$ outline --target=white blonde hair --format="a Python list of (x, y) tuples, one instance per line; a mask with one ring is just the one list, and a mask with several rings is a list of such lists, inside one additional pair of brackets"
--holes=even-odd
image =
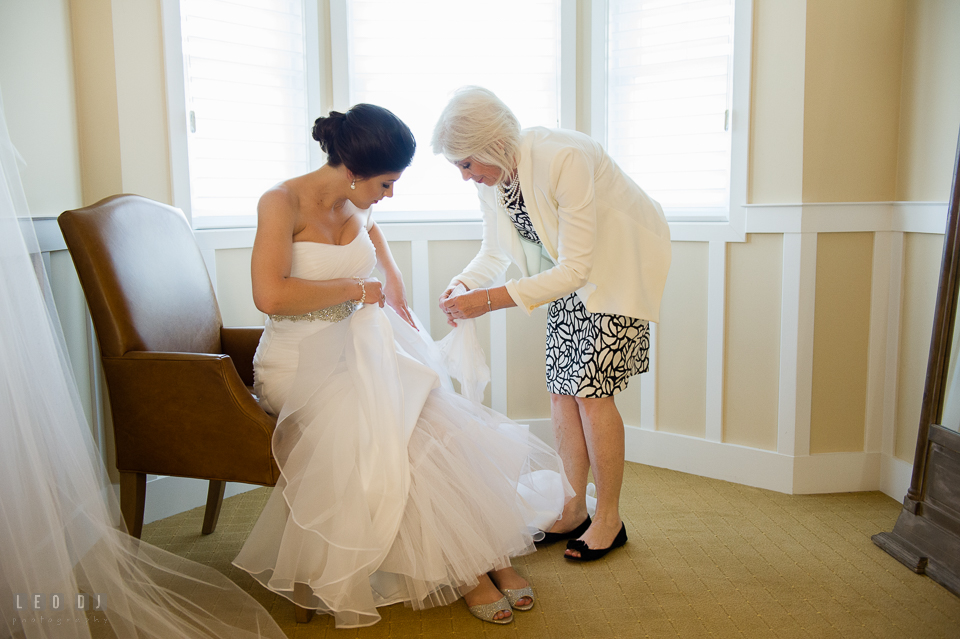
[(515, 170), (518, 159), (520, 140), (520, 125), (515, 115), (495, 94), (486, 88), (475, 86), (466, 86), (457, 90), (441, 114), (433, 132), (432, 147), (435, 154), (442, 154), (450, 161), (456, 163), (469, 158), (478, 162), (500, 168), (498, 182), (502, 182)]

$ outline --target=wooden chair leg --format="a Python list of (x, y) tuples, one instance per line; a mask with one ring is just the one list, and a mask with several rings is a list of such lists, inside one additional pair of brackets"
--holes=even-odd
[[(295, 604), (295, 619), (297, 623), (309, 623), (312, 619), (316, 611), (315, 609), (305, 608)], [(296, 583), (294, 587), (294, 597), (299, 599), (298, 595), (301, 596), (312, 594), (307, 585), (300, 583)]]
[(141, 538), (144, 516), (146, 477), (146, 473), (120, 472), (120, 492), (121, 512), (129, 534), (137, 539)]
[(210, 480), (203, 524), (202, 533), (206, 535), (213, 533), (217, 524), (222, 504), (226, 483), (225, 481), (214, 480)]

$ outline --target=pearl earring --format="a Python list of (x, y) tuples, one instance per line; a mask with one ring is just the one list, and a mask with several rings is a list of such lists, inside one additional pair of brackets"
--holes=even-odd
[(356, 179), (354, 178), (350, 185), (350, 188), (353, 190), (357, 189), (356, 188)]

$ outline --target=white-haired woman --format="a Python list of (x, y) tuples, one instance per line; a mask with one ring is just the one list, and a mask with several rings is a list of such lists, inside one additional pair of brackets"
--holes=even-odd
[[(578, 132), (537, 127), (522, 130), (512, 111), (488, 89), (468, 86), (457, 91), (437, 121), (432, 148), (456, 165), (463, 178), (477, 183), (483, 222), (483, 239), (480, 251), (441, 297), (440, 304), (450, 322), (517, 305), (529, 315), (534, 308), (548, 303), (546, 374), (555, 438), (568, 477), (577, 492), (543, 542), (568, 540), (565, 557), (588, 562), (627, 542), (626, 530), (618, 510), (624, 463), (624, 425), (613, 397), (626, 388), (629, 378), (648, 369), (649, 321), (657, 321), (671, 254), (669, 229), (660, 206), (627, 176), (594, 140)], [(585, 493), (590, 468), (597, 486), (597, 509), (592, 521), (587, 512)], [(489, 287), (513, 262), (523, 276), (497, 287)], [(450, 293), (459, 282), (470, 292), (451, 298)]]

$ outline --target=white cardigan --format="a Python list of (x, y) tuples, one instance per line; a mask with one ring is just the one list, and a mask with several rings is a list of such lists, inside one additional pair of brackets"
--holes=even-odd
[(590, 313), (609, 313), (656, 321), (671, 259), (669, 229), (660, 205), (624, 174), (598, 143), (580, 132), (533, 127), (522, 131), (518, 168), (520, 186), (528, 214), (542, 244), (542, 248), (521, 238), (509, 217), (496, 203), (496, 187), (477, 184), (483, 219), (483, 239), (480, 252), (456, 278), (470, 289), (489, 285), (514, 262), (524, 277), (507, 282), (506, 287), (515, 303), (528, 314), (535, 308), (576, 291)]

